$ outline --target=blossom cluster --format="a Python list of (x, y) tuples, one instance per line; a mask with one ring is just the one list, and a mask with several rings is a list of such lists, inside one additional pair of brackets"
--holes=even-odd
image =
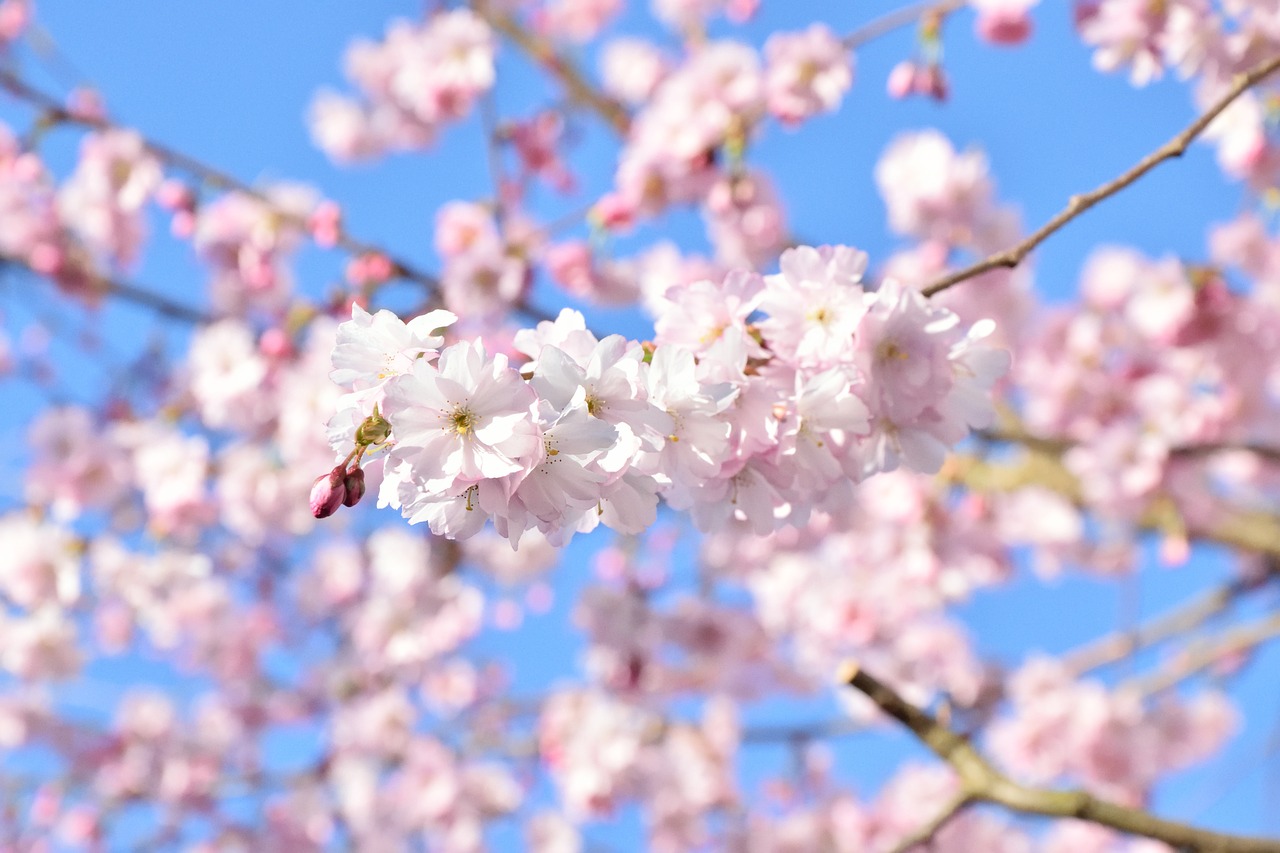
[(458, 9), (437, 15), (421, 25), (402, 20), (391, 24), (382, 42), (359, 41), (349, 49), (346, 59), (346, 73), (362, 92), (363, 102), (326, 90), (316, 97), (311, 110), (312, 133), (318, 145), (336, 160), (349, 160), (373, 157), (391, 150), (421, 148), (433, 141), (440, 125), (465, 117), (478, 96), (493, 86), (495, 45), (490, 27), (471, 10)]
[(715, 41), (689, 56), (683, 65), (668, 72), (662, 57), (646, 44), (627, 40), (613, 45), (605, 58), (605, 87), (628, 101), (647, 99), (632, 123), (615, 175), (615, 190), (599, 202), (596, 214), (608, 225), (624, 225), (639, 217), (659, 215), (669, 205), (706, 202), (716, 185), (734, 176), (717, 161), (721, 151), (729, 164), (740, 158), (754, 127), (768, 114), (790, 125), (837, 108), (853, 79), (853, 58), (829, 28), (817, 23), (803, 32), (775, 34), (764, 47), (764, 63), (757, 49), (735, 41)]
[(949, 448), (992, 418), (989, 390), (1009, 365), (1008, 354), (983, 344), (990, 322), (963, 329), (957, 316), (889, 280), (873, 291), (861, 285), (867, 256), (848, 247), (801, 248), (784, 253), (780, 273), (764, 277), (743, 273), (668, 289), (653, 345), (591, 334), (581, 315), (570, 310), (514, 337), (514, 349), (525, 360), (517, 370), (506, 353), (489, 353), (479, 340), (445, 344), (441, 331), (457, 319), (441, 309), (404, 323), (386, 310), (373, 315), (353, 305), (353, 319), (339, 327), (331, 377), (348, 391), (330, 425), (332, 443), (343, 454), (386, 451), (380, 502), (450, 538), (473, 536), (488, 518), (514, 544), (533, 527), (558, 541), (601, 524), (636, 534), (654, 521), (659, 495), (675, 509), (689, 510), (702, 529), (715, 529), (736, 517), (761, 534), (803, 522), (814, 509), (842, 505), (850, 484), (902, 465), (922, 472), (938, 471)]

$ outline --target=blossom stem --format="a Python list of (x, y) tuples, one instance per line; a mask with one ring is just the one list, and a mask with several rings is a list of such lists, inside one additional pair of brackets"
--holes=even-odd
[(1181, 157), (1190, 145), (1236, 98), (1280, 68), (1280, 54), (1256, 65), (1246, 73), (1239, 75), (1228, 91), (1206, 111), (1162, 146), (1149, 154), (1125, 173), (1089, 192), (1073, 196), (1065, 207), (1039, 229), (1014, 246), (993, 254), (970, 266), (942, 277), (923, 289), (924, 296), (932, 296), (964, 281), (998, 268), (1013, 268), (1019, 265), (1031, 251), (1071, 221), (1100, 202), (1116, 194), (1134, 183), (1165, 160)]

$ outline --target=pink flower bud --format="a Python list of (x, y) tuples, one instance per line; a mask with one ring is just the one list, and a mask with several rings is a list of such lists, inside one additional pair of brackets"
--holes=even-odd
[(346, 477), (345, 464), (340, 464), (327, 474), (321, 476), (316, 479), (311, 490), (309, 506), (315, 518), (325, 518), (333, 514), (344, 501), (346, 494), (345, 483)]
[(348, 507), (352, 507), (359, 503), (366, 491), (365, 476), (364, 470), (357, 466), (346, 473), (344, 483), (345, 495), (341, 503)]
[(54, 275), (64, 267), (65, 255), (61, 248), (49, 243), (39, 243), (31, 250), (28, 260), (28, 264), (33, 271), (43, 275)]
[(949, 94), (949, 85), (941, 66), (933, 62), (915, 77), (915, 89), (917, 93), (929, 96), (940, 102), (945, 101)]
[(265, 330), (259, 340), (259, 353), (271, 359), (283, 359), (291, 355), (293, 351), (293, 344), (287, 332), (280, 328), (275, 327)]
[(194, 209), (195, 197), (191, 189), (184, 182), (174, 179), (165, 179), (158, 188), (155, 196), (158, 204), (163, 208), (170, 211), (189, 210)]
[(308, 228), (312, 237), (320, 247), (330, 248), (336, 245), (341, 235), (341, 208), (333, 201), (323, 201), (308, 218)]
[(30, 18), (30, 8), (27, 3), (14, 0), (8, 2), (0, 3), (0, 40), (10, 42), (19, 38), (28, 25)]
[(598, 224), (600, 228), (607, 230), (613, 230), (629, 226), (635, 219), (635, 207), (619, 193), (610, 193), (599, 200), (593, 208), (590, 215), (593, 221)]
[(71, 92), (67, 98), (67, 108), (70, 113), (80, 119), (92, 122), (101, 122), (106, 120), (106, 107), (100, 93), (90, 88), (78, 87)]
[(593, 281), (592, 268), (592, 254), (589, 245), (584, 241), (576, 241), (554, 244), (547, 249), (544, 261), (553, 280), (574, 294), (585, 295), (590, 293)]
[(903, 61), (896, 65), (891, 71), (887, 80), (887, 91), (891, 98), (903, 99), (912, 93), (915, 89), (916, 67), (911, 61)]
[(978, 16), (975, 26), (979, 37), (991, 43), (1001, 45), (1015, 45), (1026, 41), (1031, 32), (1032, 26), (1030, 17), (1024, 10), (1019, 14), (982, 14)]
[(189, 211), (180, 211), (175, 213), (171, 221), (170, 229), (173, 236), (183, 239), (190, 238), (195, 232), (196, 222), (195, 215)]

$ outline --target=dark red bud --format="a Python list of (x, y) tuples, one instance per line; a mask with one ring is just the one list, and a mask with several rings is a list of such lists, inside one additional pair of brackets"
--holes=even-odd
[(309, 505), (315, 518), (325, 518), (333, 514), (344, 501), (346, 494), (345, 482), (346, 478), (345, 465), (338, 465), (331, 472), (316, 479), (311, 490)]
[(342, 502), (346, 507), (352, 507), (359, 503), (366, 491), (365, 478), (365, 472), (359, 467), (355, 467), (346, 473), (344, 481), (345, 495)]

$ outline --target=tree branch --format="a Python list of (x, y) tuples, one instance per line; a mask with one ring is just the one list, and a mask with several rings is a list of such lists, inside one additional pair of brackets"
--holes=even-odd
[(560, 80), (572, 102), (585, 106), (602, 118), (616, 133), (625, 137), (630, 129), (631, 117), (624, 106), (597, 90), (569, 58), (559, 53), (551, 42), (486, 0), (476, 0), (471, 5), (473, 10), (524, 52), (534, 61)]
[(1275, 611), (1266, 617), (1228, 631), (1211, 641), (1204, 641), (1194, 645), (1184, 653), (1176, 656), (1172, 664), (1151, 674), (1127, 682), (1125, 686), (1132, 688), (1145, 697), (1171, 689), (1181, 682), (1208, 669), (1234, 655), (1241, 654), (1280, 636), (1280, 611)]
[[(1069, 439), (1040, 436), (1027, 432), (1011, 417), (1005, 417), (1006, 424), (1000, 428), (975, 431), (975, 436), (986, 441), (1021, 444), (1044, 452), (1063, 453), (1077, 443)], [(1247, 442), (1233, 442), (1225, 441), (1172, 446), (1168, 452), (1170, 457), (1197, 459), (1220, 453), (1241, 452), (1254, 454), (1268, 461), (1280, 463), (1280, 448), (1270, 445)]]
[(1258, 588), (1258, 584), (1243, 578), (1221, 586), (1167, 613), (1161, 615), (1132, 631), (1119, 631), (1098, 639), (1063, 656), (1063, 664), (1076, 676), (1121, 660), (1140, 650), (1184, 634), (1224, 611), (1245, 593)]
[(889, 33), (913, 23), (930, 15), (944, 16), (956, 11), (966, 5), (965, 0), (928, 0), (928, 1), (907, 6), (888, 13), (866, 24), (851, 32), (842, 39), (843, 46), (851, 50), (856, 49)]
[(1072, 220), (1098, 203), (1128, 187), (1165, 160), (1182, 156), (1192, 141), (1241, 94), (1280, 68), (1280, 56), (1275, 56), (1257, 65), (1237, 78), (1229, 90), (1202, 115), (1158, 149), (1145, 157), (1127, 172), (1087, 193), (1073, 196), (1066, 207), (1035, 232), (1013, 247), (991, 255), (979, 262), (944, 277), (924, 288), (923, 294), (930, 297), (958, 283), (994, 269), (1016, 267), (1031, 251)]
[[(190, 174), (209, 186), (222, 190), (240, 192), (267, 206), (285, 221), (305, 230), (307, 226), (306, 217), (279, 207), (268, 195), (231, 175), (171, 147), (142, 136), (143, 145), (151, 154), (171, 167)], [(102, 130), (120, 128), (112, 122), (70, 111), (56, 98), (34, 87), (9, 70), (0, 69), (0, 86), (18, 98), (39, 109), (48, 122), (71, 124)], [(350, 254), (380, 254), (390, 261), (394, 277), (416, 282), (435, 292), (439, 286), (438, 279), (407, 261), (374, 244), (355, 238), (343, 230), (338, 233), (337, 246)]]
[[(1083, 511), (1089, 509), (1077, 478), (1063, 463), (1060, 456), (1073, 444), (1067, 440), (1034, 436), (1015, 424), (999, 431), (986, 433), (989, 438), (1021, 444), (1030, 451), (1025, 458), (1011, 463), (993, 462), (978, 457), (956, 454), (949, 457), (944, 473), (954, 481), (977, 491), (1010, 492), (1030, 486), (1041, 486), (1057, 492)], [(1184, 531), (1189, 538), (1215, 542), (1247, 552), (1255, 552), (1273, 559), (1280, 559), (1280, 516), (1260, 511), (1229, 506), (1217, 515), (1212, 525), (1192, 525)], [(1156, 495), (1135, 522), (1137, 529), (1159, 533), (1168, 529), (1170, 503)], [(1217, 445), (1214, 450), (1255, 449), (1250, 446)]]
[(951, 730), (925, 711), (910, 704), (892, 689), (852, 663), (842, 675), (842, 681), (867, 696), (882, 711), (909, 729), (941, 759), (951, 765), (961, 779), (962, 794), (972, 801), (992, 803), (1020, 813), (1084, 820), (1129, 834), (1160, 840), (1180, 850), (1219, 853), (1280, 853), (1280, 840), (1223, 834), (1160, 818), (1148, 812), (1104, 801), (1084, 791), (1043, 789), (1021, 785), (1005, 777), (980, 755), (968, 739)]
[[(149, 309), (164, 317), (195, 325), (206, 324), (212, 321), (212, 316), (196, 308), (175, 301), (157, 292), (137, 284), (104, 276), (96, 272), (89, 272), (94, 289), (85, 292), (89, 296), (108, 295)], [(47, 279), (45, 275), (30, 268), (24, 259), (12, 255), (0, 254), (0, 263), (24, 268), (34, 275)]]

